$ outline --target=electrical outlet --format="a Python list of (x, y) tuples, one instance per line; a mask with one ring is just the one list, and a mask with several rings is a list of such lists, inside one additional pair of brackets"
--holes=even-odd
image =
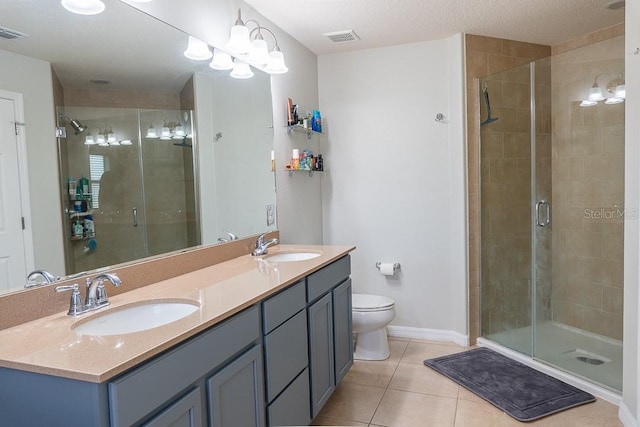
[(266, 207), (267, 221), (267, 226), (271, 226), (275, 224), (275, 206), (273, 205), (267, 205)]

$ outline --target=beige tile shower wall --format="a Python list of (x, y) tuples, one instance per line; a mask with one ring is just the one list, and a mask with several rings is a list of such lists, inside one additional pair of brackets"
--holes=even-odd
[[(553, 320), (614, 339), (622, 340), (624, 183), (624, 104), (606, 105), (601, 101), (596, 107), (579, 107), (580, 100), (586, 97), (597, 75), (599, 84), (604, 86), (624, 72), (624, 36), (618, 36), (554, 56), (552, 66), (554, 123), (553, 128), (553, 246)], [(599, 39), (592, 34), (590, 39)]]
[[(547, 46), (466, 34), (465, 38), (466, 56), (467, 124), (468, 165), (469, 229), (469, 334), (472, 345), (480, 334), (480, 201), (479, 197), (480, 159), (479, 143), (480, 137), (480, 106), (478, 78), (483, 77), (524, 64), (536, 59), (549, 56), (551, 52), (551, 48)], [(512, 120), (518, 120), (517, 116), (513, 116)], [(502, 116), (506, 118), (511, 115)]]

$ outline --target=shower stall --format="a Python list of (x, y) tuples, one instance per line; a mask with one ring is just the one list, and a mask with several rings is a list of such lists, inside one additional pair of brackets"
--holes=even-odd
[(624, 40), (621, 36), (539, 60), (480, 79), (481, 123), (480, 136), (481, 248), (481, 334), (484, 340), (516, 351), (533, 359), (610, 390), (620, 393), (622, 386), (623, 258), (624, 187)]
[[(67, 130), (65, 138), (59, 138), (59, 154), (64, 220), (66, 275), (195, 246), (200, 242), (194, 174), (193, 136), (192, 131), (193, 115), (191, 110), (68, 106), (58, 108), (59, 117), (72, 117), (83, 125), (83, 129)], [(69, 181), (75, 181), (74, 188), (79, 187), (81, 179), (88, 188), (73, 195), (69, 193)], [(87, 227), (88, 219), (92, 222), (91, 230)]]

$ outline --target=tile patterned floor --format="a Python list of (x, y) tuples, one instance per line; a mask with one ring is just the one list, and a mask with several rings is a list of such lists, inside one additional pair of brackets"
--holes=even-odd
[(593, 403), (570, 409), (534, 422), (520, 423), (445, 377), (423, 365), (424, 359), (450, 354), (466, 350), (466, 348), (451, 344), (438, 343), (421, 340), (390, 339), (391, 357), (384, 361), (356, 361), (343, 381), (312, 424), (317, 426), (420, 427), (483, 427), (488, 426), (509, 427), (513, 426), (556, 427), (618, 427), (623, 425), (618, 418), (618, 407), (600, 399)]

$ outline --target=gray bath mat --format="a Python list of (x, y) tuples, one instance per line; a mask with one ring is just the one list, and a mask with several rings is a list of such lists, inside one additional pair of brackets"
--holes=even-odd
[(464, 352), (426, 360), (424, 364), (446, 376), (505, 412), (519, 421), (532, 421), (545, 416), (583, 404), (595, 401), (594, 396), (487, 348), (478, 348)]

